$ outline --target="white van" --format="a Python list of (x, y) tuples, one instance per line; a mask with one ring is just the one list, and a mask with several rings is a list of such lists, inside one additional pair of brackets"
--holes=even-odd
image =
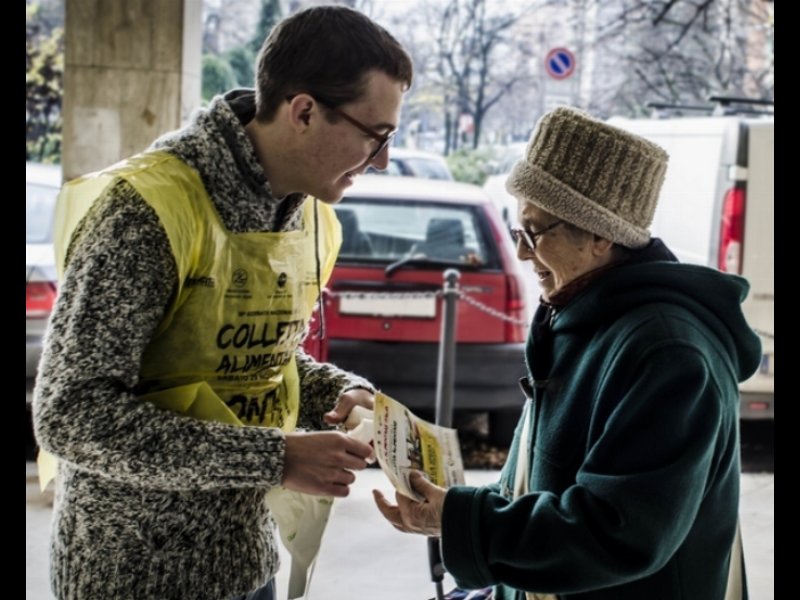
[(664, 185), (651, 229), (653, 236), (661, 238), (682, 262), (701, 264), (744, 276), (752, 285), (743, 310), (750, 325), (760, 335), (763, 348), (762, 360), (758, 373), (741, 385), (741, 418), (746, 419), (774, 419), (774, 116), (729, 115), (725, 116), (682, 117), (652, 119), (629, 119), (614, 117), (608, 120), (610, 124), (640, 135), (662, 146), (670, 154)]

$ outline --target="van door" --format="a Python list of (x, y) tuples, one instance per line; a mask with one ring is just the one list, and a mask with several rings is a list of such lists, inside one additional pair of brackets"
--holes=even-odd
[(748, 418), (773, 418), (774, 370), (774, 121), (758, 121), (752, 120), (747, 122), (747, 146), (748, 156), (746, 193), (744, 241), (742, 256), (742, 275), (750, 281), (751, 289), (743, 307), (748, 323), (760, 334), (763, 350), (762, 362), (758, 373), (740, 386), (743, 393), (742, 414)]
[(650, 229), (652, 236), (661, 238), (682, 262), (717, 267), (722, 203), (725, 190), (729, 185), (729, 166), (736, 164), (737, 154), (738, 120), (725, 118), (630, 119), (612, 118), (609, 123), (652, 141), (666, 150), (669, 156), (667, 169), (659, 200)]
[[(682, 262), (699, 264), (740, 274), (749, 280), (752, 288), (742, 308), (749, 324), (761, 337), (763, 355), (759, 372), (741, 385), (741, 417), (747, 419), (774, 419), (774, 119), (746, 119), (739, 116), (711, 116), (661, 119), (638, 119), (610, 118), (608, 123), (641, 136), (662, 146), (669, 153), (669, 162), (659, 201), (650, 230), (654, 237), (660, 237)], [(736, 201), (743, 200), (744, 214), (743, 228), (730, 237), (722, 228), (732, 190), (741, 194)], [(735, 221), (741, 216), (734, 210)]]

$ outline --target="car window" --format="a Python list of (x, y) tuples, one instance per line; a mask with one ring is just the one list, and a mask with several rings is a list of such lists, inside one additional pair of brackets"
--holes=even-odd
[(436, 161), (422, 158), (409, 158), (405, 159), (415, 176), (432, 179), (447, 180), (454, 180), (448, 169), (442, 164)]
[(378, 172), (382, 174), (394, 176), (402, 176), (407, 174), (403, 169), (401, 164), (396, 160), (390, 158), (388, 164), (387, 169)]
[(386, 169), (379, 170), (372, 166), (369, 166), (366, 172), (368, 174), (374, 174), (396, 176), (406, 176), (410, 174), (404, 170), (403, 166), (400, 161), (390, 158)]
[(52, 239), (53, 219), (55, 203), (58, 192), (58, 188), (30, 183), (26, 183), (26, 244), (45, 243), (50, 243)]
[(510, 173), (517, 162), (523, 158), (525, 149), (525, 146), (518, 146), (508, 151), (503, 158), (498, 169), (498, 174), (503, 174)]
[(367, 169), (367, 173), (396, 176), (410, 176), (430, 179), (451, 181), (455, 180), (446, 164), (438, 160), (425, 157), (399, 156), (390, 156), (387, 168), (380, 171), (371, 166)]
[(497, 268), (497, 255), (492, 246), (491, 238), (486, 232), (486, 224), (481, 221), (482, 212), (475, 206), (406, 201), (391, 202), (372, 200), (365, 198), (345, 198), (335, 209), (342, 225), (343, 244), (340, 253), (340, 262), (354, 259), (388, 263), (411, 256), (436, 260), (455, 261), (470, 265)]

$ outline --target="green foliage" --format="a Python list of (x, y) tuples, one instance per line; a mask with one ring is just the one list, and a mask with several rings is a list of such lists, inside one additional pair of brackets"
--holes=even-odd
[(235, 80), (237, 86), (250, 88), (254, 87), (254, 66), (255, 56), (248, 46), (240, 46), (232, 49), (225, 53), (224, 57), (229, 64), (233, 72)]
[(491, 173), (494, 157), (492, 152), (489, 148), (470, 149), (462, 148), (445, 157), (456, 181), (464, 182), (482, 186)]
[(61, 104), (63, 94), (64, 48), (63, 28), (51, 28), (40, 16), (40, 7), (35, 4), (26, 5), (26, 159), (38, 162), (60, 162), (61, 134), (62, 127)]
[(265, 39), (273, 28), (283, 17), (279, 0), (262, 0), (258, 24), (254, 34), (248, 45), (254, 56), (256, 57)]
[(223, 93), (236, 86), (236, 76), (231, 66), (227, 61), (220, 57), (212, 54), (204, 54), (202, 60), (202, 99), (207, 102), (216, 95)]

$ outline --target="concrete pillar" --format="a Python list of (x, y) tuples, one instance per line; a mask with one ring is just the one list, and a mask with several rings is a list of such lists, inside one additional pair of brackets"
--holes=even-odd
[(62, 162), (65, 180), (102, 168), (143, 150), (162, 133), (178, 128), (201, 102), (201, 79), (202, 0), (66, 0), (65, 27), (65, 72), (63, 110), (63, 147)]

